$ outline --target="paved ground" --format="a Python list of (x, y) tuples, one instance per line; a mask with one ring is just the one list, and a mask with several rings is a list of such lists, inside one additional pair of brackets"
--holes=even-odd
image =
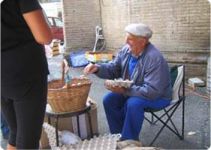
[[(206, 94), (206, 88), (198, 88), (194, 91), (187, 87), (186, 90), (185, 114), (185, 140), (179, 140), (178, 137), (171, 133), (168, 129), (164, 129), (163, 133), (160, 135), (159, 139), (155, 142), (154, 146), (159, 147), (166, 149), (207, 149), (210, 145), (210, 100)], [(89, 96), (97, 102), (98, 108), (98, 120), (99, 130), (100, 134), (108, 133), (109, 132), (102, 103), (102, 98), (105, 93), (108, 92), (104, 87), (104, 80), (98, 78), (94, 75), (90, 75), (88, 76), (93, 82)], [(148, 145), (157, 129), (161, 125), (159, 124), (153, 125), (149, 125), (149, 123), (145, 121), (140, 136), (140, 140), (144, 145)], [(61, 56), (49, 59), (50, 71), (55, 73), (51, 74), (51, 78), (57, 78), (61, 76), (60, 70), (60, 66)], [(181, 108), (178, 109), (174, 117), (175, 122), (180, 126), (181, 114)], [(78, 76), (82, 74), (82, 68), (75, 69), (71, 69), (72, 76)], [(7, 141), (1, 140), (1, 144), (4, 149)]]
[[(160, 147), (168, 149), (207, 149), (210, 144), (210, 100), (197, 95), (195, 94), (202, 93), (206, 88), (201, 89), (201, 91), (197, 90), (197, 93), (187, 89), (187, 95), (185, 107), (185, 140), (181, 141), (173, 134), (167, 129), (164, 129), (163, 133), (161, 134), (159, 138), (154, 145)], [(103, 86), (104, 80), (98, 78), (93, 75), (88, 76), (93, 82), (90, 94), (90, 97), (96, 101), (98, 105), (98, 114), (99, 130), (101, 134), (109, 132), (102, 103), (102, 98), (105, 93), (108, 92)], [(145, 121), (140, 135), (140, 139), (146, 146), (152, 139), (154, 134), (157, 130), (157, 126), (160, 127), (160, 124), (155, 125), (151, 126), (148, 122)], [(180, 125), (181, 115), (181, 108), (178, 109), (174, 117), (175, 121)], [(81, 75), (81, 70), (80, 69), (73, 71)]]

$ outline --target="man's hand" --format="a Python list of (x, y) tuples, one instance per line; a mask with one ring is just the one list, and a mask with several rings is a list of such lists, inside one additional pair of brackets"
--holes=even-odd
[(94, 73), (98, 71), (98, 66), (94, 64), (91, 63), (85, 67), (83, 71), (85, 75), (86, 74), (89, 74)]
[(104, 84), (107, 89), (115, 93), (124, 94), (126, 92), (126, 88), (123, 87), (110, 85), (106, 80)]

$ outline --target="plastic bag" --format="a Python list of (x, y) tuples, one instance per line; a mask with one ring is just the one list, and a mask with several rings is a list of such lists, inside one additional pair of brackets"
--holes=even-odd
[(64, 129), (61, 133), (61, 137), (60, 141), (62, 145), (64, 144), (65, 145), (69, 145), (73, 144), (74, 145), (82, 141), (81, 140), (78, 136), (77, 136), (69, 131), (65, 130)]

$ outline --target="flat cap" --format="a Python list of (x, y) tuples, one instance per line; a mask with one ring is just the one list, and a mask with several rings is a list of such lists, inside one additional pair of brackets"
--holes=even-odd
[(146, 25), (141, 23), (132, 23), (125, 27), (125, 31), (136, 36), (140, 36), (148, 38), (148, 39), (151, 38), (152, 34), (152, 30)]

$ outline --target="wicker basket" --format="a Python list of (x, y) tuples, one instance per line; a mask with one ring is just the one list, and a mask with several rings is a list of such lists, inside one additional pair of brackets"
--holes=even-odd
[(65, 84), (63, 80), (56, 80), (49, 82), (48, 87), (48, 102), (52, 108), (53, 111), (56, 112), (71, 112), (80, 110), (84, 108), (85, 108), (91, 84), (91, 82), (89, 79), (85, 78), (78, 78), (76, 79), (72, 79), (70, 84), (66, 85)]

